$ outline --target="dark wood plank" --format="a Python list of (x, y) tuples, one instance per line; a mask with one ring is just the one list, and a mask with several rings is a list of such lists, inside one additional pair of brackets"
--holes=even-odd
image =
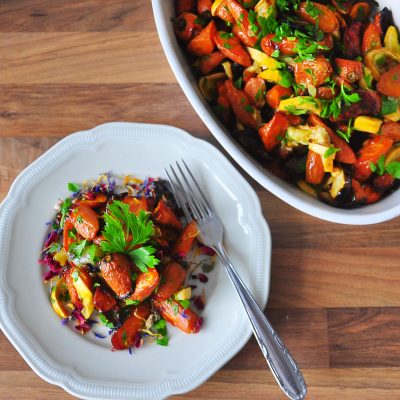
[[(354, 307), (398, 306), (400, 295), (400, 279), (398, 262), (399, 256), (399, 247), (381, 249), (377, 247), (368, 249), (362, 248), (346, 248), (336, 247), (312, 249), (302, 248), (303, 243), (300, 239), (297, 249), (281, 249), (276, 241), (273, 251), (271, 274), (271, 287), (269, 307), (276, 308)], [(330, 226), (326, 228), (330, 230), (340, 229), (340, 227)]]
[[(18, 355), (12, 345), (1, 331), (0, 332), (0, 375), (6, 371), (31, 371), (31, 370), (27, 363), (23, 359), (22, 357)], [(6, 398), (1, 396), (1, 390), (0, 392), (0, 398)]]
[(57, 0), (43, 0), (36, 2), (29, 0), (1, 0), (0, 5), (0, 32), (67, 32), (112, 31), (154, 31), (154, 26), (150, 1), (146, 0), (104, 0), (100, 2), (96, 0), (77, 1)]
[(154, 83), (175, 82), (175, 78), (169, 69), (156, 32), (34, 32), (0, 33), (0, 84), (61, 83), (97, 83), (101, 84), (110, 83), (123, 83), (148, 82)]
[(198, 136), (211, 136), (183, 94), (178, 84), (156, 84), (138, 83), (136, 84), (90, 85), (68, 85), (64, 84), (44, 85), (0, 85), (0, 136), (48, 136), (61, 137), (76, 131), (88, 129), (105, 122), (120, 121), (171, 124)]
[[(392, 368), (372, 369), (310, 369), (303, 372), (309, 388), (307, 400), (356, 400), (360, 399), (367, 400), (400, 399), (400, 369)], [(236, 371), (230, 370), (221, 370), (203, 385), (193, 391), (183, 395), (173, 396), (172, 399), (177, 400), (189, 399), (198, 400), (202, 399), (213, 400), (241, 400), (245, 399), (260, 400), (270, 399), (275, 400), (284, 400), (288, 398), (280, 392), (271, 374), (264, 370), (250, 371), (240, 370)]]
[(372, 308), (328, 309), (328, 315), (330, 367), (400, 367), (400, 307), (384, 308)]
[[(326, 309), (320, 309), (297, 310), (287, 309), (267, 309), (266, 314), (284, 342), (292, 352), (295, 359), (302, 368), (328, 368), (329, 364), (328, 331), (327, 326)], [(252, 337), (249, 342), (242, 351), (231, 360), (225, 367), (225, 369), (240, 370), (259, 370), (266, 369), (267, 365), (265, 360), (254, 337)]]
[(51, 138), (17, 138), (7, 137), (9, 138), (0, 137), (0, 201), (4, 198), (7, 193), (12, 182), (21, 170), (27, 166), (51, 146), (57, 142), (57, 139)]

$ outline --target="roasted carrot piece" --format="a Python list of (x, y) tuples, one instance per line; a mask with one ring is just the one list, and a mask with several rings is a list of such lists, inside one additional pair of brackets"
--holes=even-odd
[(355, 164), (357, 160), (355, 153), (347, 142), (335, 134), (333, 130), (328, 127), (319, 117), (312, 113), (309, 117), (308, 122), (313, 126), (320, 126), (324, 127), (327, 132), (334, 147), (341, 149), (336, 154), (335, 159), (340, 162), (347, 164)]
[(176, 0), (175, 8), (177, 16), (183, 12), (192, 11), (194, 11), (195, 7), (195, 0)]
[(380, 79), (377, 86), (378, 91), (383, 94), (387, 96), (400, 97), (400, 64), (399, 64), (383, 74)]
[(185, 42), (188, 42), (196, 36), (204, 28), (197, 22), (199, 18), (195, 14), (188, 12), (184, 12), (179, 15), (175, 21), (174, 26), (175, 33), (178, 38)]
[(280, 101), (284, 99), (289, 98), (293, 93), (293, 92), (292, 88), (286, 88), (280, 85), (276, 85), (266, 92), (266, 99), (269, 106), (274, 109), (278, 109)]
[(279, 137), (281, 135), (286, 131), (289, 126), (289, 122), (286, 116), (281, 112), (276, 112), (273, 118), (266, 124), (259, 129), (259, 135), (264, 145), (265, 150), (268, 152), (273, 150), (278, 144), (280, 142)]
[(244, 91), (247, 95), (252, 104), (257, 108), (261, 108), (265, 105), (266, 101), (265, 96), (266, 98), (266, 85), (263, 79), (258, 77), (254, 77), (249, 79), (244, 86)]
[(353, 178), (352, 181), (352, 188), (354, 196), (354, 199), (356, 203), (367, 204), (371, 204), (376, 202), (381, 198), (381, 194), (373, 190), (371, 186), (368, 184), (361, 185), (357, 180)]
[(368, 2), (356, 2), (351, 9), (350, 14), (349, 14), (351, 19), (358, 21), (367, 21), (369, 18), (371, 12), (371, 8)]
[(73, 223), (72, 222), (69, 218), (67, 218), (64, 223), (63, 234), (63, 246), (66, 252), (67, 251), (69, 250), (69, 245), (75, 240), (71, 235), (70, 237), (70, 232), (74, 227)]
[(147, 199), (144, 197), (138, 198), (130, 196), (126, 196), (122, 201), (124, 203), (129, 205), (129, 210), (135, 214), (138, 215), (141, 210), (145, 211), (149, 211), (149, 205)]
[(199, 62), (199, 67), (203, 75), (205, 75), (209, 73), (215, 69), (215, 68), (227, 57), (219, 51), (217, 51), (212, 53), (201, 58)]
[(114, 334), (111, 339), (113, 350), (120, 350), (124, 349), (129, 348), (135, 345), (137, 341), (137, 335), (142, 327), (143, 327), (144, 323), (149, 316), (151, 311), (151, 309), (148, 303), (141, 303), (140, 305), (132, 309), (130, 316), (126, 319), (122, 325)]
[(104, 193), (97, 193), (90, 199), (81, 199), (76, 201), (75, 204), (80, 205), (84, 205), (89, 207), (92, 208), (100, 206), (102, 204), (106, 203), (108, 198), (107, 197)]
[(213, 39), (214, 35), (217, 31), (214, 21), (211, 21), (201, 32), (190, 41), (187, 47), (188, 51), (192, 53), (197, 56), (204, 56), (212, 53), (215, 47), (215, 43)]
[(67, 286), (69, 295), (71, 299), (72, 304), (76, 307), (77, 310), (81, 310), (83, 307), (82, 303), (78, 295), (78, 293), (76, 289), (73, 284), (73, 278), (71, 274), (73, 272), (74, 268), (75, 267), (72, 267), (64, 272), (63, 275), (65, 281)]
[(211, 9), (213, 2), (212, 0), (198, 0), (197, 5), (197, 10), (198, 14), (209, 13), (211, 13)]
[(100, 264), (100, 269), (102, 273), (104, 279), (108, 285), (114, 292), (118, 297), (122, 299), (127, 297), (131, 293), (132, 289), (131, 269), (130, 264), (126, 256), (122, 254), (117, 253), (113, 253), (105, 256), (102, 260)]
[(193, 245), (195, 239), (199, 233), (196, 221), (192, 220), (183, 230), (180, 235), (175, 244), (172, 251), (172, 254), (182, 254), (186, 255), (191, 249)]
[(257, 36), (249, 36), (247, 32), (243, 28), (243, 26), (239, 26), (239, 25), (235, 23), (232, 28), (232, 31), (235, 36), (243, 43), (247, 46), (254, 47), (257, 42)]
[(292, 55), (297, 54), (295, 50), (299, 43), (299, 39), (289, 40), (286, 38), (282, 38), (281, 41), (273, 41), (276, 35), (272, 33), (267, 35), (262, 39), (260, 44), (262, 49), (267, 55), (271, 56), (277, 49), (283, 55)]
[(94, 294), (94, 305), (97, 311), (102, 312), (107, 312), (117, 307), (117, 303), (114, 297), (107, 291), (105, 291), (99, 287), (97, 287)]
[(362, 53), (365, 54), (371, 50), (375, 49), (382, 48), (382, 42), (380, 33), (380, 29), (376, 26), (376, 24), (372, 22), (368, 26), (364, 33), (363, 39), (362, 42)]
[(372, 163), (376, 164), (380, 157), (385, 155), (389, 151), (393, 144), (393, 140), (386, 136), (377, 136), (364, 142), (363, 147), (359, 150), (357, 161), (354, 166), (353, 176), (359, 181), (362, 182), (366, 181), (372, 174), (370, 166), (371, 162)]
[(382, 193), (386, 191), (392, 187), (394, 185), (395, 179), (392, 175), (386, 173), (373, 179), (373, 189), (378, 192)]
[(245, 67), (249, 67), (253, 64), (251, 58), (247, 52), (243, 47), (240, 42), (238, 38), (227, 32), (220, 31), (214, 34), (214, 39), (215, 43), (220, 51), (228, 58), (241, 65)]
[(254, 110), (250, 103), (250, 101), (246, 94), (241, 90), (237, 89), (234, 85), (231, 80), (226, 80), (225, 85), (229, 101), (235, 115), (238, 121), (245, 126), (250, 127), (254, 129), (258, 129), (258, 122), (253, 114)]
[(299, 63), (296, 63), (294, 69), (295, 75), (295, 79), (297, 84), (301, 84), (307, 86), (311, 85), (317, 88), (325, 83), (327, 79), (332, 75), (333, 69), (330, 62), (324, 56), (320, 55), (313, 60), (305, 60)]
[[(306, 21), (314, 25), (318, 25), (318, 26), (323, 32), (332, 33), (339, 30), (340, 27), (339, 22), (333, 11), (326, 6), (322, 4), (315, 2), (302, 2), (297, 13)], [(314, 11), (313, 13), (309, 12), (310, 8)], [(314, 14), (318, 14), (315, 17)]]
[(175, 214), (170, 207), (167, 206), (163, 200), (160, 200), (156, 208), (153, 213), (153, 217), (156, 222), (161, 225), (165, 225), (179, 230), (182, 229), (182, 225), (178, 218)]
[(233, 24), (235, 21), (234, 17), (233, 17), (228, 8), (226, 4), (226, 1), (223, 1), (217, 8), (215, 11), (214, 15), (220, 18), (226, 22)]
[(350, 83), (354, 83), (358, 81), (363, 78), (363, 66), (362, 62), (358, 61), (344, 59), (340, 58), (336, 58), (335, 61), (338, 68), (338, 71), (341, 78)]
[(194, 333), (198, 333), (200, 329), (202, 322), (202, 318), (197, 315), (194, 311), (188, 308), (184, 309), (182, 305), (178, 302), (172, 299), (169, 299), (161, 301), (154, 299), (153, 303), (155, 307), (160, 314), (166, 321), (175, 326), (184, 332), (189, 334)]
[(173, 262), (167, 265), (161, 274), (162, 278), (156, 293), (152, 296), (156, 299), (161, 300), (165, 300), (169, 298), (176, 292), (181, 288), (185, 281), (187, 273), (186, 269), (182, 267), (179, 263)]
[(313, 184), (320, 184), (323, 179), (325, 174), (321, 155), (310, 150), (309, 150), (306, 163), (306, 167), (305, 178), (306, 182)]
[(141, 302), (152, 294), (159, 284), (160, 280), (160, 277), (156, 268), (148, 268), (148, 271), (139, 273), (136, 279), (135, 284), (135, 288), (133, 294), (128, 298), (131, 300), (139, 301)]
[(75, 228), (80, 235), (84, 238), (89, 240), (93, 240), (96, 236), (99, 229), (99, 225), (98, 214), (93, 210), (89, 207), (85, 205), (79, 205), (72, 209), (69, 215), (72, 222)]
[(383, 136), (386, 136), (393, 140), (393, 142), (400, 142), (400, 123), (394, 122), (387, 122), (382, 125), (381, 130)]

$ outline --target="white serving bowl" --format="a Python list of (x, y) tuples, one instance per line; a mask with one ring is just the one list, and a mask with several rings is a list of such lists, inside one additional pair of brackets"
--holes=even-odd
[[(275, 176), (254, 159), (250, 154), (235, 141), (227, 129), (218, 120), (198, 89), (196, 80), (192, 74), (189, 66), (176, 40), (171, 19), (175, 16), (174, 7), (174, 0), (152, 0), (153, 12), (160, 40), (169, 63), (182, 89), (195, 110), (215, 137), (226, 150), (245, 171), (269, 191), (287, 203), (300, 210), (315, 217), (329, 221), (344, 224), (363, 225), (377, 223), (391, 219), (400, 215), (400, 189), (377, 203), (360, 208), (348, 210), (334, 208), (306, 194), (296, 187)], [(379, 0), (380, 8), (386, 6), (392, 9), (395, 20), (400, 25), (400, 9), (398, 0)]]

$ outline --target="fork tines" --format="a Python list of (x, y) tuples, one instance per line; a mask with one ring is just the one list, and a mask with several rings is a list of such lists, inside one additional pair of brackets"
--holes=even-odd
[(172, 188), (173, 193), (177, 202), (182, 209), (188, 221), (195, 219), (198, 221), (202, 219), (207, 215), (211, 215), (211, 208), (204, 194), (201, 190), (195, 178), (184, 160), (182, 159), (180, 164), (177, 160), (175, 169), (172, 165), (169, 166), (170, 174), (167, 169), (164, 169)]

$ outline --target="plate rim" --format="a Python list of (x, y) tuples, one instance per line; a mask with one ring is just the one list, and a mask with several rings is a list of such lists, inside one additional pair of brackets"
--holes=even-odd
[[(260, 202), (253, 188), (220, 151), (213, 145), (201, 139), (194, 137), (181, 129), (166, 125), (120, 122), (113, 122), (100, 125), (92, 129), (76, 132), (62, 139), (45, 152), (18, 174), (10, 187), (8, 193), (0, 205), (0, 250), (6, 250), (4, 259), (8, 260), (7, 226), (12, 222), (15, 217), (13, 213), (17, 207), (18, 202), (24, 194), (23, 190), (31, 176), (39, 177), (44, 164), (57, 152), (65, 151), (70, 155), (77, 146), (84, 146), (88, 144), (100, 144), (112, 136), (120, 138), (133, 138), (139, 135), (138, 131), (156, 131), (179, 138), (186, 144), (195, 144), (214, 153), (218, 161), (225, 164), (245, 188), (246, 197), (251, 199), (252, 207), (246, 214), (248, 219), (258, 215), (257, 228), (264, 240), (263, 249), (256, 249), (258, 254), (265, 253), (267, 258), (264, 262), (265, 272), (260, 269), (254, 273), (261, 275), (260, 284), (255, 286), (255, 291), (259, 302), (264, 309), (267, 302), (269, 291), (271, 263), (271, 235), (269, 227), (263, 215)], [(123, 399), (133, 397), (147, 399), (161, 399), (174, 394), (183, 393), (192, 390), (203, 383), (243, 348), (251, 335), (250, 325), (240, 325), (240, 332), (235, 336), (241, 336), (235, 348), (217, 360), (213, 360), (212, 366), (203, 361), (195, 371), (198, 376), (193, 373), (190, 379), (186, 376), (182, 378), (169, 375), (160, 382), (153, 384), (141, 384), (137, 387), (118, 384), (111, 390), (108, 385), (100, 385), (96, 383), (88, 384), (88, 379), (81, 379), (74, 372), (51, 363), (46, 354), (40, 354), (33, 348), (29, 332), (23, 334), (17, 332), (18, 318), (14, 318), (10, 311), (10, 301), (13, 297), (3, 278), (0, 282), (0, 327), (5, 335), (36, 374), (46, 381), (61, 387), (72, 395), (87, 399), (110, 399), (110, 392), (113, 398)], [(4, 260), (0, 260), (0, 274), (4, 275), (7, 269)]]

